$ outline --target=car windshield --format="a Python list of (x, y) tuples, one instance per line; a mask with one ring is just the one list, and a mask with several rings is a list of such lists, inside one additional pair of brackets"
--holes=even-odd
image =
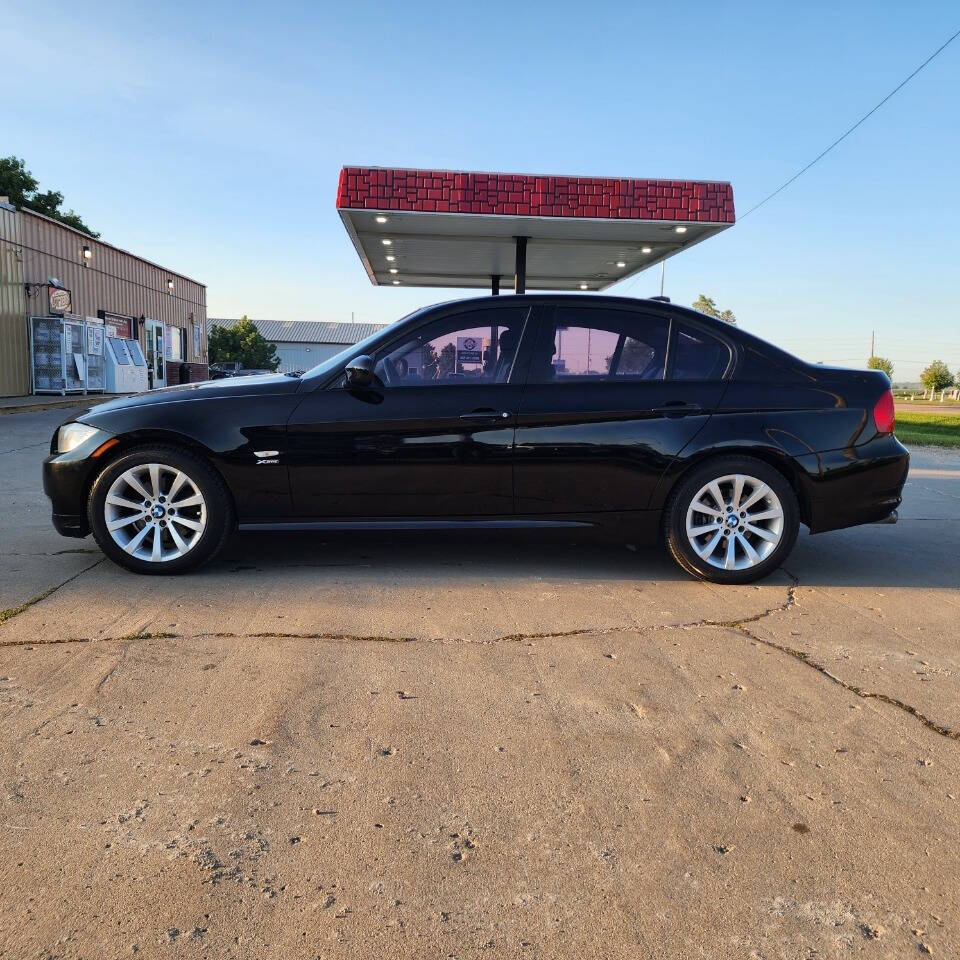
[(391, 332), (401, 324), (424, 312), (429, 307), (422, 307), (415, 310), (386, 327), (379, 329), (367, 337), (354, 344), (350, 345), (304, 373), (301, 379), (305, 380), (324, 377), (343, 365), (350, 359), (368, 352), (370, 347), (383, 338), (386, 333)]

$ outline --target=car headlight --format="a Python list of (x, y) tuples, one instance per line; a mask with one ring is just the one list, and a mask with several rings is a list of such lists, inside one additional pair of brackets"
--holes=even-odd
[(83, 443), (102, 432), (96, 428), (80, 422), (70, 422), (59, 427), (57, 438), (57, 453), (61, 454), (70, 452), (78, 447)]

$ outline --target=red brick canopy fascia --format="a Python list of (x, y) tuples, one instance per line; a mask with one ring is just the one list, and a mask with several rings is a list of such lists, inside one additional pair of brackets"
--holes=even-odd
[(551, 176), (357, 167), (346, 167), (341, 170), (337, 198), (337, 209), (366, 209), (487, 215), (682, 221), (733, 224), (735, 217), (732, 185), (722, 182)]

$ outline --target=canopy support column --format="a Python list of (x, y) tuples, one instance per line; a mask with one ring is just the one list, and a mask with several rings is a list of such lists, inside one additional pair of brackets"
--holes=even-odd
[(500, 292), (500, 275), (491, 275), (491, 294), (494, 296), (498, 296)]
[(527, 236), (515, 236), (516, 251), (514, 289), (516, 294), (524, 294), (526, 287), (526, 264)]

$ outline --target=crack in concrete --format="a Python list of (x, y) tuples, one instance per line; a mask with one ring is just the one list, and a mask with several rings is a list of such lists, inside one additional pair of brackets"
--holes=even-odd
[[(179, 634), (163, 631), (134, 633), (116, 637), (58, 638), (43, 640), (22, 640), (0, 641), (0, 647), (32, 646), (103, 642), (132, 642), (140, 640), (213, 638), (218, 639), (280, 639), (367, 643), (418, 643), (463, 644), (471, 643), (491, 645), (549, 639), (560, 639), (591, 634), (603, 635), (615, 632), (629, 632), (630, 627), (587, 627), (561, 631), (539, 632), (517, 632), (486, 640), (458, 638), (369, 635), (321, 632), (285, 632), (267, 631), (251, 633), (221, 632), (190, 634)], [(798, 578), (781, 567), (793, 582), (784, 601), (750, 616), (728, 620), (703, 619), (679, 623), (633, 628), (637, 633), (696, 628), (717, 628), (734, 630), (746, 638), (794, 658), (860, 699), (880, 701), (901, 710), (920, 722), (924, 727), (948, 739), (960, 742), (960, 732), (937, 722), (905, 701), (884, 693), (864, 690), (834, 674), (804, 651), (761, 637), (747, 629), (747, 625), (756, 623), (772, 615), (788, 611), (796, 605), (796, 594), (800, 584)], [(0, 612), (0, 624), (47, 598), (62, 587), (102, 562), (102, 558), (51, 589), (16, 608)], [(112, 669), (100, 684), (109, 679)]]
[(862, 699), (877, 700), (902, 710), (932, 731), (951, 740), (960, 741), (960, 731), (936, 722), (913, 706), (900, 699), (881, 692), (867, 691), (838, 677), (804, 651), (761, 637), (747, 629), (746, 625), (755, 623), (771, 615), (789, 610), (796, 604), (796, 592), (800, 585), (799, 580), (792, 574), (781, 568), (794, 581), (784, 602), (752, 616), (733, 620), (722, 621), (705, 619), (686, 623), (665, 625), (647, 629), (655, 630), (686, 629), (699, 627), (732, 629), (751, 640), (788, 655), (821, 674), (840, 687)]
[(6, 647), (98, 643), (122, 643), (140, 640), (174, 639), (191, 640), (204, 638), (217, 639), (282, 639), (364, 643), (368, 642), (387, 643), (477, 644), (488, 645), (513, 642), (518, 643), (530, 640), (560, 638), (590, 634), (597, 635), (628, 629), (624, 627), (588, 627), (572, 630), (552, 632), (513, 633), (486, 640), (455, 637), (451, 638), (439, 637), (394, 636), (319, 632), (282, 632), (272, 631), (240, 633), (226, 631), (183, 634), (162, 631), (133, 633), (119, 636), (84, 637), (70, 637), (43, 639), (23, 639), (0, 641), (0, 648)]
[(64, 586), (70, 583), (102, 562), (106, 558), (102, 557), (96, 561), (53, 587), (15, 607), (0, 610), (0, 625), (5, 624), (31, 607), (47, 599)]
[(45, 447), (49, 446), (49, 441), (26, 445), (19, 447), (0, 451), (2, 455), (10, 454), (40, 447)]
[(87, 548), (70, 548), (51, 552), (47, 551), (19, 552), (15, 551), (4, 554), (9, 557), (51, 557), (75, 554), (86, 554), (93, 555), (102, 553), (99, 549)]
[(929, 729), (949, 739), (960, 741), (960, 730), (955, 730), (936, 722), (914, 707), (899, 699), (883, 693), (865, 690), (838, 677), (820, 663), (810, 658), (810, 653), (763, 638), (741, 626), (736, 628), (751, 640), (788, 655), (823, 675), (835, 684), (862, 699), (875, 699), (900, 709), (916, 719)]

